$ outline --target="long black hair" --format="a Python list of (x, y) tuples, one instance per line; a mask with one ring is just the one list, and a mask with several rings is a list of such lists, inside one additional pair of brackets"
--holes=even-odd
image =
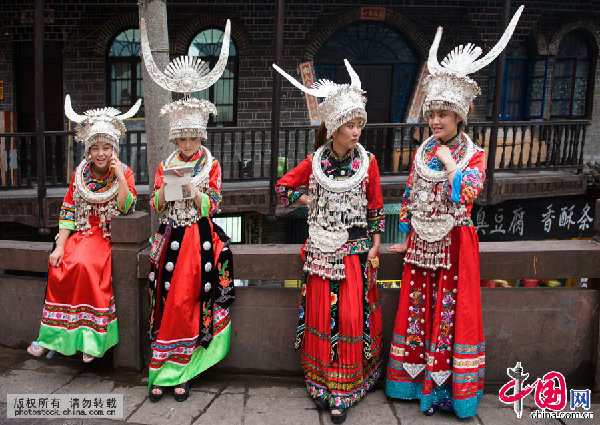
[(318, 128), (315, 135), (314, 150), (315, 151), (323, 145), (328, 141), (327, 136), (327, 130), (323, 121)]

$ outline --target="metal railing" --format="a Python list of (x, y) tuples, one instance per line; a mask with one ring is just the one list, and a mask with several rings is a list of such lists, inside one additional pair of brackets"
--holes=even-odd
[[(499, 128), (494, 167), (486, 172), (533, 170), (569, 169), (581, 170), (583, 166), (583, 154), (588, 120), (573, 121), (515, 121), (502, 123)], [(240, 127), (208, 128), (208, 140), (204, 143), (220, 161), (225, 181), (270, 179), (271, 131), (265, 127), (244, 128)], [(375, 155), (382, 175), (408, 174), (415, 150), (428, 135), (427, 124), (388, 123), (384, 124), (367, 124), (360, 139), (364, 146)], [(36, 181), (35, 133), (0, 133), (0, 188), (32, 188)], [(83, 147), (80, 143), (74, 143), (73, 132), (63, 131), (49, 131), (44, 133), (46, 141), (46, 181), (48, 186), (66, 186), (70, 180), (73, 170), (82, 159)], [(284, 126), (279, 129), (279, 155), (276, 174), (282, 175), (300, 163), (313, 149), (316, 126)], [(146, 135), (144, 131), (128, 131), (120, 146), (120, 159), (132, 167), (137, 184), (147, 184), (148, 178), (146, 155)], [(489, 153), (489, 140), (493, 123), (473, 123), (468, 130), (475, 142)]]

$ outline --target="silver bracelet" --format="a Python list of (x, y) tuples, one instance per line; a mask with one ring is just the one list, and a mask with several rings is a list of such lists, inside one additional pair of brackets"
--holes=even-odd
[(455, 166), (454, 168), (450, 170), (446, 170), (446, 174), (448, 175), (453, 172), (457, 170), (458, 168), (458, 166)]

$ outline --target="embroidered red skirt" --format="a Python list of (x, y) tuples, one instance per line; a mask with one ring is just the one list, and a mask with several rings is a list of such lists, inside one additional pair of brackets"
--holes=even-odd
[[(214, 291), (219, 285), (233, 288), (233, 280), (231, 254), (227, 245), (214, 230), (212, 221), (208, 220), (207, 238), (202, 240), (198, 222), (171, 232), (164, 238), (168, 253), (162, 255), (158, 265), (152, 268), (151, 288), (150, 292), (151, 306), (152, 357), (149, 368), (149, 385), (173, 386), (188, 381), (223, 359), (229, 350), (231, 330), (229, 308), (223, 308), (216, 303), (201, 302), (203, 292)], [(208, 264), (202, 261), (202, 251), (206, 252), (209, 246), (211, 255), (210, 268), (216, 268), (216, 280), (209, 282), (201, 277)], [(201, 345), (202, 334), (201, 327), (211, 326), (212, 320), (212, 339), (206, 348)], [(177, 252), (176, 261), (169, 260)], [(226, 255), (228, 260), (222, 261)], [(165, 230), (165, 224), (160, 229)]]
[(420, 399), (420, 410), (427, 410), (433, 403), (445, 399), (451, 399), (453, 409), (458, 417), (469, 417), (477, 414), (477, 404), (483, 393), (485, 362), (485, 346), (482, 323), (479, 275), (479, 243), (475, 228), (468, 226), (457, 226), (451, 230), (451, 269), (426, 269), (407, 263), (404, 268), (400, 297), (387, 370), (386, 393), (390, 397), (404, 399)]
[[(381, 339), (382, 321), (377, 288), (374, 283), (367, 291), (367, 299), (370, 312), (369, 318), (371, 347), (370, 358), (366, 358), (363, 348), (363, 301), (365, 297), (366, 264), (362, 264), (358, 255), (354, 254), (344, 257), (346, 276), (339, 284), (339, 300), (334, 300), (335, 295), (330, 292), (330, 281), (315, 275), (308, 275), (306, 285), (302, 287), (305, 292), (305, 328), (301, 348), (301, 362), (309, 395), (313, 398), (327, 400), (331, 406), (349, 407), (357, 402), (373, 387), (381, 373)], [(337, 302), (338, 306), (339, 335), (337, 348), (338, 355), (335, 361), (331, 362), (331, 305)]]
[(111, 239), (103, 237), (103, 231), (98, 227), (99, 221), (97, 217), (90, 217), (91, 228), (85, 232), (75, 232), (66, 241), (63, 258), (59, 267), (49, 266), (46, 294), (38, 341), (43, 347), (60, 352), (65, 355), (71, 355), (79, 351), (98, 357), (102, 356), (107, 350), (118, 342), (118, 332), (116, 311), (111, 278)]

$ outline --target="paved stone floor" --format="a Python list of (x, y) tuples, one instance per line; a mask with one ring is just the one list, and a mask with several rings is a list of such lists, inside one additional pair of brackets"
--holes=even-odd
[[(172, 394), (166, 394), (159, 403), (151, 403), (147, 397), (147, 373), (116, 371), (109, 366), (107, 360), (97, 360), (87, 365), (83, 364), (78, 357), (66, 358), (58, 355), (51, 359), (34, 359), (23, 350), (0, 348), (0, 424), (63, 424), (68, 425), (91, 424), (107, 425), (123, 422), (134, 424), (174, 424), (178, 425), (223, 424), (269, 425), (274, 424), (331, 424), (328, 413), (318, 410), (307, 396), (301, 377), (285, 377), (206, 373), (193, 380), (190, 398), (184, 403), (175, 402)], [(535, 408), (531, 395), (526, 400), (522, 419), (518, 419), (510, 406), (501, 404), (496, 393), (485, 394), (479, 406), (478, 415), (462, 421), (452, 414), (440, 412), (429, 418), (419, 412), (417, 402), (391, 401), (379, 387), (356, 406), (349, 410), (346, 424), (399, 424), (406, 425), (439, 424), (500, 425), (548, 424), (553, 425), (600, 424), (600, 394), (594, 394), (591, 411), (597, 416), (593, 419), (548, 419), (532, 420), (528, 414)], [(7, 394), (124, 394), (123, 418), (118, 421), (103, 419), (7, 419)]]

